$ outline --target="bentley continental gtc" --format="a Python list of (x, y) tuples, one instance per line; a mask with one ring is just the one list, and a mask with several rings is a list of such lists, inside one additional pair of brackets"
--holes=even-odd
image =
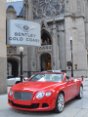
[(63, 111), (64, 109), (65, 103), (76, 97), (78, 97), (80, 100), (83, 96), (83, 81), (79, 78), (68, 77), (66, 73), (64, 72), (60, 72), (47, 71), (43, 72), (39, 72), (32, 75), (27, 81), (16, 84), (13, 86), (11, 88), (8, 94), (8, 101), (9, 105), (16, 109), (28, 111), (47, 111), (54, 110), (59, 113)]

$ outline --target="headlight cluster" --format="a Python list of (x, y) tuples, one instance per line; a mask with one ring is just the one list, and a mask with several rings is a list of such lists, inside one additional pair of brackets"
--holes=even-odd
[(51, 96), (52, 92), (51, 91), (45, 92), (41, 91), (36, 94), (36, 98), (39, 99), (43, 98), (44, 96), (48, 97)]
[(51, 91), (47, 92), (44, 94), (48, 97), (49, 95), (50, 97), (52, 93), (51, 92)]

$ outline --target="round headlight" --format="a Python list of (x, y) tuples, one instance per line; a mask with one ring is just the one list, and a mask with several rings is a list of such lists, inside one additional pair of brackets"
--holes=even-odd
[(11, 97), (13, 94), (13, 92), (11, 88), (9, 94)]
[(39, 99), (43, 98), (45, 94), (44, 92), (39, 92), (36, 94), (36, 98)]
[(51, 96), (52, 92), (51, 91), (48, 91), (48, 93), (47, 91), (45, 95), (48, 97)]

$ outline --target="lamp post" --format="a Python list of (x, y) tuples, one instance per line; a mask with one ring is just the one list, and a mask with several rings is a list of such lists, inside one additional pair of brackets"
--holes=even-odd
[(17, 48), (19, 49), (20, 55), (20, 78), (22, 79), (20, 79), (22, 83), (23, 77), (23, 54), (24, 48), (22, 47)]
[(73, 40), (71, 36), (70, 39), (70, 43), (71, 55), (71, 76), (73, 77), (74, 76), (73, 71)]

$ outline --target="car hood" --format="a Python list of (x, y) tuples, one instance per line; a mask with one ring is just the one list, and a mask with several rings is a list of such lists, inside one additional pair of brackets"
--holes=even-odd
[[(61, 83), (55, 82), (22, 82), (24, 83), (20, 83), (13, 86), (12, 89), (16, 91), (18, 90), (21, 91), (37, 91), (47, 89), (51, 89), (56, 87), (57, 85), (61, 85)], [(51, 87), (52, 87), (53, 88), (51, 88)]]

